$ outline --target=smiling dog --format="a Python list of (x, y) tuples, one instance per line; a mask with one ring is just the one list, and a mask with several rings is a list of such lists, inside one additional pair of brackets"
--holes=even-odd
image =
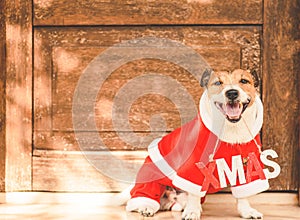
[[(187, 220), (200, 219), (202, 210), (201, 205), (201, 200), (206, 194), (215, 192), (227, 185), (231, 185), (232, 194), (237, 200), (237, 208), (241, 217), (245, 218), (260, 219), (263, 215), (251, 207), (247, 200), (248, 197), (269, 189), (268, 181), (260, 172), (252, 170), (263, 167), (260, 157), (261, 150), (259, 132), (262, 126), (263, 118), (263, 107), (257, 91), (258, 84), (258, 78), (255, 72), (238, 69), (231, 72), (224, 71), (214, 72), (207, 70), (202, 74), (201, 85), (205, 90), (200, 101), (199, 113), (195, 119), (170, 133), (162, 138), (154, 140), (148, 147), (149, 154), (137, 175), (136, 182), (130, 193), (131, 197), (126, 206), (126, 211), (137, 211), (146, 216), (151, 216), (160, 209), (160, 200), (168, 185), (188, 192), (187, 201), (181, 218)], [(227, 169), (224, 164), (228, 164), (234, 169), (238, 162), (237, 158), (241, 160), (241, 170), (236, 170), (239, 175)], [(230, 178), (223, 175), (222, 170), (234, 177), (234, 181)]]

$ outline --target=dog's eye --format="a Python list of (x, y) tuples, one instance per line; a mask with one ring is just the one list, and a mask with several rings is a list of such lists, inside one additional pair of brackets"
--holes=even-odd
[(242, 79), (241, 78), (240, 83), (245, 84), (249, 84), (250, 82), (250, 81), (246, 79)]
[(219, 86), (223, 84), (224, 83), (220, 81), (216, 81), (214, 84), (214, 85)]

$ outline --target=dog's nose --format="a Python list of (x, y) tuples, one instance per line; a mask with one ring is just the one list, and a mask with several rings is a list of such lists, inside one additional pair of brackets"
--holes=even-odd
[(239, 94), (238, 90), (235, 89), (231, 89), (227, 91), (226, 92), (225, 94), (227, 98), (231, 100), (235, 100), (239, 95)]

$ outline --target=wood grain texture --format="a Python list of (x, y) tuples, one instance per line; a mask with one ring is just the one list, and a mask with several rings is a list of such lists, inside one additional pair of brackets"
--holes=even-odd
[[(34, 152), (33, 161), (33, 190), (36, 191), (79, 192), (106, 192), (117, 191), (129, 185), (124, 181), (131, 179), (135, 180), (135, 176), (146, 155), (146, 152), (117, 152), (113, 153), (115, 160), (111, 160), (108, 152), (99, 152), (95, 153), (87, 152), (78, 152), (48, 151), (38, 150)], [(125, 163), (121, 170), (118, 164), (118, 159)], [(118, 181), (115, 179), (116, 173), (120, 173)]]
[(32, 134), (32, 2), (20, 0), (16, 1), (7, 0), (6, 3), (6, 86), (6, 146), (10, 146), (6, 148), (6, 191), (31, 190), (31, 186)]
[(263, 61), (263, 98), (265, 109), (265, 115), (263, 131), (263, 144), (265, 149), (270, 148), (274, 149), (279, 154), (278, 162), (281, 167), (281, 175), (272, 182), (271, 187), (275, 190), (297, 190), (297, 147), (299, 143), (298, 129), (299, 123), (296, 119), (299, 115), (299, 93), (299, 40), (300, 36), (299, 31), (299, 1), (295, 0), (289, 1), (274, 1), (266, 0), (264, 3), (264, 33), (263, 40), (264, 44)]
[[(297, 167), (298, 167), (298, 199), (298, 204), (300, 207), (300, 109), (298, 112), (298, 154), (296, 160), (298, 159)], [(295, 59), (298, 59), (296, 67), (296, 69), (300, 70), (300, 52), (298, 52), (298, 58)], [(298, 86), (298, 100), (300, 100), (300, 86)], [(298, 51), (300, 51), (300, 42), (298, 42)], [(300, 75), (298, 71), (298, 80), (300, 77)], [(300, 108), (300, 103), (298, 107)], [(298, 20), (300, 20), (299, 18)]]
[[(117, 114), (121, 114), (123, 103), (116, 104), (113, 100), (118, 95), (119, 89), (138, 77), (147, 77), (147, 84), (151, 84), (155, 87), (159, 88), (161, 95), (145, 95), (140, 94), (140, 98), (133, 100), (129, 113), (126, 118), (121, 116), (120, 120), (129, 120), (133, 131), (150, 131), (149, 119), (152, 115), (162, 113), (167, 122), (167, 130), (169, 131), (180, 126), (180, 121), (178, 108), (185, 109), (184, 114), (186, 115), (181, 115), (182, 123), (186, 123), (194, 116), (193, 107), (186, 104), (184, 95), (180, 103), (175, 106), (170, 99), (175, 96), (179, 96), (176, 89), (171, 89), (174, 80), (186, 89), (188, 94), (192, 96), (194, 103), (198, 106), (199, 99), (202, 93), (199, 83), (195, 78), (183, 68), (169, 62), (160, 61), (152, 59), (145, 59), (127, 63), (113, 72), (105, 81), (99, 91), (95, 105), (95, 110), (97, 127), (102, 131), (110, 131), (114, 130), (111, 120), (111, 114), (107, 114), (117, 108), (121, 108), (121, 110), (117, 110)], [(104, 51), (100, 48), (60, 48), (54, 48), (53, 55), (53, 64), (54, 74), (52, 99), (53, 105), (53, 130), (73, 130), (72, 119), (72, 98), (74, 94), (75, 88), (84, 69), (95, 56)], [(208, 62), (227, 69), (231, 67), (240, 65), (240, 47), (234, 48), (210, 48), (199, 50), (199, 54), (206, 54)], [(166, 76), (169, 80), (163, 82), (155, 80), (150, 74), (158, 74)], [(227, 63), (220, 61), (223, 55), (227, 55)], [(145, 85), (141, 84), (136, 90), (143, 90)], [(126, 94), (127, 99), (134, 98)], [(68, 64), (64, 61), (68, 59)], [(133, 92), (132, 96), (136, 95)]]
[[(298, 140), (298, 154), (296, 160), (298, 159), (297, 167), (298, 167), (298, 204), (300, 207), (300, 103), (298, 103)], [(299, 32), (297, 43), (296, 41), (296, 46), (298, 51), (296, 54), (295, 60), (296, 60), (295, 64), (295, 69), (298, 70), (298, 100), (300, 100), (300, 88), (299, 84), (300, 74), (299, 69), (300, 71), (300, 34)], [(298, 8), (297, 12), (298, 11), (300, 10), (300, 5), (298, 1), (297, 9)], [(300, 21), (300, 18), (298, 13), (298, 21)], [(298, 25), (299, 26), (300, 26), (299, 22)]]
[(111, 151), (120, 150), (137, 150), (146, 149), (151, 142), (156, 138), (161, 137), (167, 133), (162, 131), (151, 132), (122, 132), (118, 131), (102, 132), (93, 131), (85, 132), (76, 132), (76, 136), (74, 132), (59, 131), (45, 132), (40, 131), (36, 131), (34, 135), (35, 149), (42, 149), (68, 151), (98, 151), (113, 150)]
[(34, 0), (34, 25), (118, 25), (151, 24), (160, 24), (164, 25), (169, 24), (262, 24), (262, 0), (229, 0), (225, 1), (203, 0), (180, 0), (176, 1), (168, 0), (146, 1), (142, 0), (126, 1), (122, 0), (110, 1), (95, 0), (75, 1), (71, 2), (64, 0)]
[[(105, 27), (101, 28), (37, 28), (35, 32), (34, 93), (34, 144), (36, 149), (79, 150), (75, 142), (67, 146), (54, 144), (53, 139), (63, 139), (74, 130), (72, 120), (72, 107), (75, 88), (82, 73), (94, 58), (111, 46), (122, 41), (144, 36), (152, 36), (174, 40), (182, 42), (191, 47), (201, 54), (214, 69), (255, 68), (260, 74), (260, 43), (261, 31), (259, 27), (230, 28), (208, 27), (136, 27), (124, 28)], [(198, 81), (182, 67), (166, 61), (151, 59), (142, 59), (126, 63), (112, 72), (100, 88), (94, 107), (97, 131), (105, 133), (106, 137), (113, 137), (113, 141), (109, 145), (109, 149), (134, 149), (145, 148), (146, 144), (140, 144), (139, 137), (129, 145), (120, 140), (116, 140), (116, 132), (135, 132), (139, 134), (148, 134), (152, 129), (161, 133), (173, 130), (194, 117), (196, 113), (200, 97), (203, 91), (200, 87)], [(115, 98), (119, 93), (120, 89), (127, 85), (133, 80), (154, 73), (169, 77), (184, 87), (196, 106), (194, 112), (190, 105), (186, 104), (184, 95), (179, 102), (183, 104), (174, 105), (172, 98), (178, 96), (168, 82), (149, 79), (147, 83), (159, 89), (160, 93), (165, 93), (166, 97), (156, 94), (146, 94), (133, 100), (129, 97), (120, 100), (128, 100), (131, 106), (129, 110), (123, 109), (121, 104), (115, 108), (119, 124), (129, 123), (129, 127), (115, 127), (112, 121), (113, 104), (116, 104)], [(53, 141), (43, 142), (39, 135)], [(179, 115), (179, 109), (184, 109), (183, 113)], [(81, 102), (83, 108), (87, 104), (83, 101)], [(141, 83), (139, 88), (144, 88)], [(133, 89), (132, 95), (136, 95)]]
[(0, 0), (0, 54), (0, 192), (5, 191), (5, 160), (6, 152), (5, 131), (6, 133), (5, 126), (5, 114), (6, 110), (5, 105), (6, 107), (5, 92), (5, 82), (6, 64), (5, 49), (6, 39), (5, 14), (4, 7), (5, 9), (5, 0)]

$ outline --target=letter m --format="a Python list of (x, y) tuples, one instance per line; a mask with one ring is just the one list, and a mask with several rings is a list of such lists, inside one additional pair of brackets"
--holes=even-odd
[(226, 180), (226, 175), (227, 177), (231, 186), (236, 186), (237, 174), (241, 185), (242, 184), (246, 183), (245, 175), (242, 162), (241, 155), (237, 155), (232, 157), (232, 170), (230, 170), (230, 169), (224, 158), (221, 158), (216, 160), (218, 175), (219, 175), (220, 187), (223, 188), (227, 186)]

